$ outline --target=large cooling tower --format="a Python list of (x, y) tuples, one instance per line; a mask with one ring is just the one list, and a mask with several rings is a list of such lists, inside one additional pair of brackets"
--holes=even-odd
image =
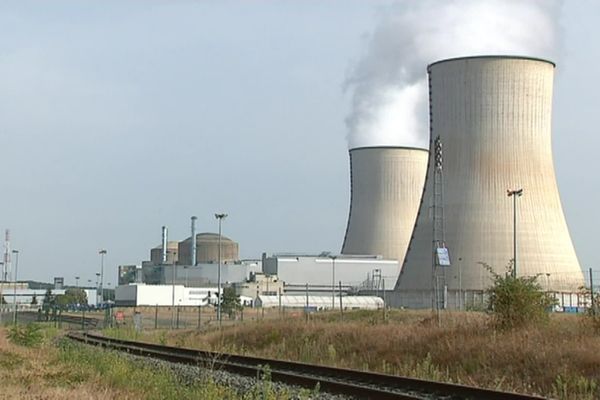
[[(436, 194), (443, 193), (443, 219), (435, 219), (445, 224), (445, 241), (452, 263), (452, 267), (438, 267), (446, 272), (442, 278), (448, 291), (447, 299), (451, 308), (456, 294), (464, 295), (470, 291), (481, 291), (490, 285), (490, 275), (479, 263), (483, 262), (492, 266), (496, 272), (504, 273), (506, 266), (513, 257), (513, 197), (507, 197), (507, 190), (523, 189), (523, 196), (517, 198), (517, 275), (522, 276), (539, 275), (540, 286), (556, 291), (574, 291), (585, 282), (574, 250), (562, 209), (554, 171), (551, 144), (551, 119), (554, 64), (543, 60), (520, 57), (486, 56), (451, 59), (437, 62), (429, 66), (430, 104), (430, 129), (432, 138), (440, 137), (443, 148), (443, 185), (437, 184)], [(428, 307), (432, 304), (432, 278), (433, 228), (432, 211), (434, 188), (434, 163), (430, 160), (424, 194), (417, 221), (395, 293), (396, 303), (407, 306)]]
[(342, 254), (381, 255), (387, 259), (403, 261), (416, 217), (426, 175), (428, 152), (422, 149), (399, 147), (367, 147), (350, 149), (351, 192), (350, 210), (346, 234), (342, 250)]

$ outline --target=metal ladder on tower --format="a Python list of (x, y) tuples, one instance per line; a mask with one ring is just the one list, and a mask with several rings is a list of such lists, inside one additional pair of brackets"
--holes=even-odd
[(438, 312), (446, 307), (446, 274), (445, 267), (441, 266), (438, 254), (438, 249), (446, 248), (445, 237), (444, 198), (443, 163), (443, 152), (441, 139), (438, 135), (434, 141), (433, 149), (434, 153), (433, 178), (433, 204), (432, 208), (433, 212), (432, 253), (432, 309)]

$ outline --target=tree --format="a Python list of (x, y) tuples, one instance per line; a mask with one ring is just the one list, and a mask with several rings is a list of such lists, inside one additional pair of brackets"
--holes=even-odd
[(545, 322), (549, 319), (548, 312), (556, 303), (555, 299), (542, 289), (541, 285), (537, 282), (538, 276), (513, 276), (513, 264), (512, 259), (507, 266), (505, 275), (496, 273), (491, 266), (482, 262), (479, 263), (492, 275), (493, 285), (487, 290), (488, 298), (488, 312), (492, 315), (494, 324), (501, 329), (509, 329), (521, 327), (530, 324), (536, 324)]
[(64, 294), (56, 296), (55, 303), (61, 307), (61, 308), (65, 308), (70, 305), (87, 304), (87, 295), (83, 289), (67, 289)]
[(33, 305), (37, 305), (38, 303), (36, 294), (34, 293), (30, 304)]
[(222, 294), (222, 302), (221, 304), (222, 312), (229, 314), (230, 317), (234, 315), (238, 311), (242, 309), (242, 308), (239, 296), (235, 293), (235, 288), (231, 287), (224, 287)]
[(49, 288), (48, 288), (45, 293), (43, 301), (43, 305), (45, 306), (49, 306), (53, 304), (54, 304), (55, 298), (56, 297), (52, 294), (52, 290)]

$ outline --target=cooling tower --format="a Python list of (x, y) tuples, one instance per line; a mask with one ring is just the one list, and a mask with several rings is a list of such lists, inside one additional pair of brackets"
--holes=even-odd
[(342, 254), (366, 255), (380, 255), (387, 259), (403, 260), (415, 221), (426, 175), (428, 152), (423, 149), (400, 147), (366, 147), (350, 149), (351, 194), (349, 218), (343, 247)]
[(436, 62), (428, 67), (430, 94), (430, 138), (440, 137), (443, 148), (442, 181), (434, 188), (434, 162), (429, 162), (424, 193), (412, 238), (395, 292), (395, 304), (413, 307), (428, 307), (432, 305), (433, 224), (432, 211), (434, 192), (442, 201), (443, 218), (435, 226), (444, 226), (445, 242), (452, 263), (451, 267), (437, 267), (448, 293), (444, 297), (450, 306), (456, 305), (456, 294), (465, 295), (470, 291), (482, 291), (490, 285), (491, 277), (479, 263), (488, 263), (497, 273), (505, 273), (507, 264), (513, 257), (513, 197), (507, 197), (507, 190), (523, 189), (523, 196), (516, 198), (517, 276), (537, 276), (543, 289), (574, 292), (585, 282), (574, 250), (562, 209), (554, 171), (551, 144), (551, 119), (554, 64), (547, 61), (522, 57), (485, 56), (452, 59)]

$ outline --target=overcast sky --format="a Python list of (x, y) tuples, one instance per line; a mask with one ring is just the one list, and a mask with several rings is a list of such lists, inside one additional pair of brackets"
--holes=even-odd
[[(214, 212), (228, 212), (222, 232), (240, 243), (243, 258), (259, 258), (262, 251), (340, 251), (350, 203), (346, 121), (351, 109), (351, 91), (343, 89), (351, 71), (365, 53), (370, 37), (394, 1), (292, 1), (273, 2), (223, 1), (5, 1), (0, 2), (0, 155), (2, 184), (0, 194), (0, 229), (11, 228), (13, 248), (21, 250), (19, 274), (22, 279), (50, 280), (54, 276), (64, 276), (67, 284), (73, 284), (75, 275), (84, 283), (100, 269), (99, 248), (107, 249), (105, 282), (115, 283), (117, 264), (135, 264), (149, 258), (149, 249), (159, 244), (162, 224), (169, 227), (171, 240), (181, 240), (189, 235), (189, 216), (198, 215), (198, 232), (217, 230)], [(558, 22), (560, 27), (557, 45), (553, 142), (556, 171), (567, 221), (582, 267), (598, 267), (595, 228), (599, 218), (600, 192), (596, 161), (600, 140), (599, 84), (595, 76), (600, 54), (595, 38), (600, 37), (598, 1), (564, 1)]]

